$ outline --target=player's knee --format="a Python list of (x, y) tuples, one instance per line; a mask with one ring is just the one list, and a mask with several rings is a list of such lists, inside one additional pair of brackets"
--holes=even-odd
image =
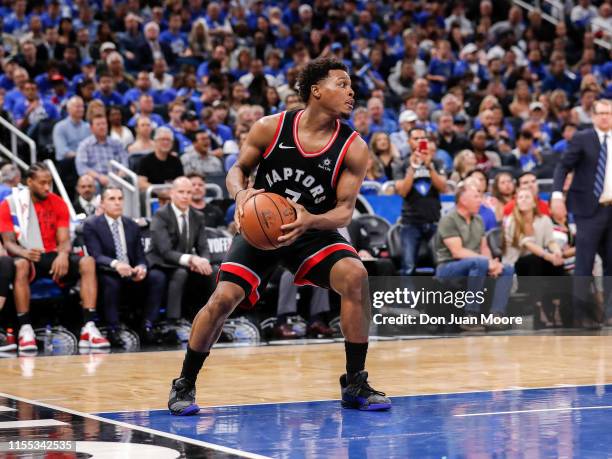
[(355, 265), (348, 270), (344, 276), (344, 291), (340, 294), (356, 298), (361, 298), (363, 290), (364, 284), (367, 280), (368, 275), (366, 269), (361, 265)]
[(26, 279), (29, 277), (30, 269), (30, 264), (27, 260), (23, 259), (20, 259), (15, 261), (15, 274), (16, 280), (21, 280)]
[(87, 256), (83, 256), (79, 261), (79, 269), (81, 274), (90, 274), (95, 272), (95, 261), (93, 257)]
[(242, 299), (243, 295), (239, 295), (236, 291), (225, 289), (217, 289), (213, 294), (208, 302), (207, 307), (221, 315), (228, 315), (232, 312)]

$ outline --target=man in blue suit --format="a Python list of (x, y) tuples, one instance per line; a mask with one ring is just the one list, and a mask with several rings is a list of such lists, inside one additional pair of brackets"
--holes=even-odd
[[(584, 326), (590, 328), (597, 327), (600, 319), (594, 311), (586, 305), (584, 295), (589, 289), (585, 281), (592, 276), (595, 255), (599, 253), (603, 261), (603, 276), (612, 276), (612, 100), (602, 99), (594, 103), (592, 113), (593, 127), (576, 133), (571, 140), (554, 173), (553, 199), (563, 199), (562, 188), (567, 174), (572, 170), (574, 175), (567, 197), (567, 207), (574, 214), (577, 231), (576, 237), (575, 298), (576, 302), (574, 314), (579, 326)], [(585, 311), (589, 316), (585, 322), (582, 315)]]
[(117, 333), (119, 322), (118, 310), (122, 291), (136, 284), (146, 289), (146, 295), (135, 297), (145, 299), (140, 335), (143, 342), (149, 344), (154, 341), (152, 326), (158, 315), (164, 292), (165, 279), (163, 273), (158, 270), (148, 270), (139, 226), (132, 220), (123, 216), (123, 192), (119, 187), (109, 186), (103, 192), (100, 205), (104, 214), (88, 218), (84, 225), (83, 234), (88, 252), (95, 259), (98, 272), (98, 279), (103, 295), (105, 317), (109, 327), (109, 338), (114, 345), (122, 345)]

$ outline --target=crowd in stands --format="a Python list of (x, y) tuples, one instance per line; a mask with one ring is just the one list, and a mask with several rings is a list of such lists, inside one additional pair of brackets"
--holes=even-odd
[[(169, 218), (182, 207), (176, 203), (177, 188), (188, 187), (192, 208), (204, 213), (206, 227), (228, 226), (232, 220), (222, 209), (206, 204), (203, 191), (206, 177), (225, 175), (234, 162), (252, 124), (264, 116), (303, 107), (295, 84), (303, 64), (318, 57), (336, 58), (348, 66), (357, 105), (349, 122), (370, 145), (371, 154), (366, 180), (394, 184), (389, 190), (404, 197), (400, 220), (403, 252), (400, 274), (414, 275), (419, 247), (440, 232), (440, 197), (460, 183), (471, 183), (466, 208), (477, 203), (485, 233), (499, 227), (509, 243), (502, 261), (517, 272), (535, 274), (572, 272), (572, 222), (561, 202), (551, 208), (539, 196), (537, 179), (549, 178), (575, 131), (592, 126), (594, 110), (612, 97), (612, 10), (611, 1), (567, 0), (557, 25), (546, 21), (542, 10), (526, 11), (508, 1), (325, 1), (301, 2), (176, 0), (167, 2), (123, 0), (18, 0), (0, 4), (0, 114), (35, 140), (41, 152), (54, 161), (79, 213), (116, 220), (107, 200), (123, 200), (108, 178), (111, 159), (137, 172), (142, 193), (151, 185), (172, 184), (172, 191), (157, 192)], [(150, 281), (157, 265), (138, 252), (135, 259), (100, 261), (86, 244), (98, 267), (98, 281), (102, 283), (101, 266), (120, 278), (109, 290), (122, 288), (130, 265), (132, 282)], [(14, 186), (30, 189), (40, 174), (32, 170), (24, 182), (17, 167), (9, 164), (1, 168), (0, 201), (9, 196)], [(209, 272), (201, 262), (172, 259), (187, 272)], [(145, 337), (160, 305), (149, 305), (141, 326)], [(95, 303), (83, 301), (89, 334), (99, 336), (89, 314)], [(158, 269), (167, 282), (184, 282), (185, 273), (175, 276)], [(24, 249), (4, 242), (10, 256), (25, 256)], [(76, 277), (84, 268), (76, 260), (69, 265)], [(48, 239), (43, 255), (62, 242)], [(527, 231), (534, 240), (525, 246), (521, 232)], [(106, 322), (116, 323), (116, 314), (105, 312)], [(66, 223), (63, 211), (56, 228)], [(0, 284), (0, 299), (7, 294)], [(499, 263), (493, 271), (506, 269)]]

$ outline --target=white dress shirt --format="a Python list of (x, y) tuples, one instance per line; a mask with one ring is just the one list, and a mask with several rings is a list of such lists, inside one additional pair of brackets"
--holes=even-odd
[[(171, 203), (171, 207), (174, 213), (180, 233), (186, 230), (189, 238), (189, 208), (184, 212), (179, 209), (179, 208), (173, 204), (175, 203)], [(190, 254), (182, 254), (179, 260), (179, 265), (188, 267), (192, 255)], [(187, 228), (182, 228), (182, 217), (183, 213), (185, 216), (185, 223), (187, 226)]]

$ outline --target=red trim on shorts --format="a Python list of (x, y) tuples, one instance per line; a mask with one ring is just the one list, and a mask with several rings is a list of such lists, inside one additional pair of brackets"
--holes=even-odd
[(336, 139), (339, 133), (341, 124), (340, 124), (339, 120), (336, 120), (336, 129), (334, 133), (325, 146), (320, 150), (316, 152), (306, 152), (301, 145), (299, 140), (298, 131), (299, 120), (304, 111), (305, 110), (301, 110), (294, 118), (293, 129), (293, 133), (294, 141), (297, 147), (299, 152), (305, 157), (315, 157), (320, 155), (326, 152), (332, 145)]
[(285, 112), (281, 112), (277, 125), (274, 136), (272, 141), (265, 151), (263, 155), (263, 159), (267, 158), (272, 150), (276, 144), (280, 135), (280, 134), (284, 120), (285, 114)]
[(305, 277), (311, 269), (333, 253), (342, 250), (347, 250), (357, 254), (356, 250), (351, 245), (344, 243), (335, 243), (321, 249), (304, 260), (296, 272), (294, 280), (294, 284), (299, 285), (314, 285), (313, 283), (305, 279)]
[(337, 177), (342, 163), (347, 152), (354, 139), (359, 135), (357, 131), (354, 131), (349, 137), (345, 143), (337, 160), (334, 170), (332, 178), (332, 183), (331, 181), (332, 188), (336, 186)]
[(259, 299), (259, 294), (257, 289), (260, 284), (260, 279), (258, 275), (245, 266), (234, 262), (226, 262), (221, 264), (218, 275), (222, 270), (233, 274), (243, 279), (251, 285), (252, 289), (247, 299), (251, 306), (255, 305)]

